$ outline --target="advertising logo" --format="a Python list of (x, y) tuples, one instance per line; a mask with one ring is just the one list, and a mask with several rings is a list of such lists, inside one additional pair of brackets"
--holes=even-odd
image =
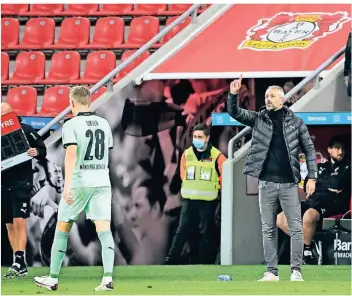
[(344, 23), (350, 20), (347, 12), (325, 13), (320, 12), (302, 13), (281, 12), (270, 18), (260, 19), (256, 25), (248, 30), (246, 38), (237, 49), (248, 49), (266, 51), (277, 51), (294, 48), (303, 49), (308, 47), (318, 40), (341, 29)]

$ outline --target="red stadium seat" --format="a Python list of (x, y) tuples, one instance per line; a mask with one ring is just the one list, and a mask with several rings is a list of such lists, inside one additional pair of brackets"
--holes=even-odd
[[(187, 17), (183, 22), (176, 26), (169, 32), (164, 36), (161, 42), (162, 43), (166, 43), (181, 31), (187, 26), (191, 23), (191, 17)], [(172, 16), (174, 17), (170, 17), (167, 19), (166, 26), (170, 25), (172, 22), (176, 20), (179, 16)]]
[[(124, 77), (134, 69), (138, 66), (151, 55), (150, 54), (147, 50), (146, 52), (142, 53), (139, 57), (134, 60), (119, 73), (113, 81), (114, 82), (116, 82), (120, 80)], [(136, 50), (131, 50), (129, 51), (125, 51), (122, 55), (121, 59), (121, 63), (128, 59), (130, 56), (136, 52)]]
[(18, 45), (19, 37), (20, 26), (18, 20), (14, 18), (1, 18), (1, 48), (2, 50), (10, 48), (12, 48), (16, 45)]
[(1, 7), (1, 15), (17, 15), (22, 12), (25, 12), (29, 10), (29, 4), (2, 4)]
[(163, 14), (167, 9), (167, 4), (137, 4), (134, 11), (130, 14), (135, 15), (154, 15)]
[(48, 88), (47, 88), (44, 94), (42, 107), (40, 111), (37, 115), (39, 116), (48, 117), (54, 117), (57, 115), (69, 106), (69, 97), (70, 87), (68, 86), (56, 86)]
[(37, 98), (37, 91), (34, 87), (26, 86), (22, 86), (18, 87), (12, 88), (8, 91), (6, 102), (10, 104), (16, 114), (20, 116), (29, 116), (34, 115), (36, 114)]
[(124, 30), (125, 28), (123, 19), (118, 17), (106, 17), (104, 18), (99, 18), (96, 24), (93, 38), (90, 44), (85, 47), (87, 48), (115, 48), (124, 43)]
[(103, 86), (103, 87), (100, 88), (91, 95), (91, 102), (93, 102), (101, 96), (101, 95), (107, 91), (107, 88)]
[(21, 16), (54, 16), (63, 11), (64, 9), (64, 4), (32, 4), (30, 11), (22, 12), (18, 14)]
[(17, 55), (16, 60), (15, 68), (12, 77), (4, 84), (19, 84), (17, 85), (26, 84), (32, 84), (39, 83), (43, 80), (45, 73), (45, 57), (44, 53), (37, 51), (31, 51), (29, 52), (23, 52)]
[(26, 24), (22, 42), (18, 45), (13, 47), (16, 49), (44, 49), (53, 44), (55, 36), (55, 21), (50, 18), (33, 18), (28, 20)]
[(61, 52), (57, 52), (52, 56), (49, 71), (46, 79), (41, 83), (46, 84), (63, 84), (68, 83), (72, 80), (79, 79), (80, 75), (80, 66), (81, 58), (79, 53), (75, 51), (63, 51)]
[(60, 49), (75, 48), (85, 47), (89, 42), (90, 30), (90, 22), (88, 18), (80, 17), (74, 17), (70, 18), (65, 18), (62, 22), (60, 30), (60, 34), (57, 43), (49, 47), (50, 48)]
[(68, 15), (75, 16), (86, 16), (91, 15), (91, 13), (97, 12), (99, 8), (99, 4), (68, 4), (67, 9), (57, 14), (59, 15), (63, 15), (70, 16)]
[(147, 42), (159, 33), (159, 18), (152, 16), (144, 16), (140, 17), (137, 17), (132, 20), (130, 25), (130, 29), (127, 42), (124, 46), (126, 48), (137, 48), (141, 46)]
[(91, 15), (109, 16), (116, 15), (129, 15), (133, 10), (133, 4), (102, 4), (102, 5), (99, 11), (91, 13)]
[(193, 5), (191, 4), (170, 4), (170, 6), (168, 10), (167, 10), (165, 14), (170, 15), (176, 15), (184, 13), (187, 10)]
[(2, 83), (7, 80), (8, 80), (9, 74), (9, 57), (7, 53), (3, 52), (1, 52), (1, 81)]
[(111, 51), (94, 51), (89, 53), (86, 60), (86, 64), (84, 73), (82, 78), (77, 80), (71, 80), (70, 83), (73, 84), (93, 84), (97, 82), (105, 76), (110, 72), (116, 67), (116, 55)]

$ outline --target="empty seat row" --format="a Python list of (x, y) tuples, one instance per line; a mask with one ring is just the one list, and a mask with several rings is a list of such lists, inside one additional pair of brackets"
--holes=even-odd
[[(88, 18), (80, 17), (67, 18), (62, 22), (58, 39), (54, 45), (55, 35), (55, 21), (51, 18), (30, 18), (26, 24), (22, 41), (19, 44), (19, 39), (20, 25), (18, 20), (14, 18), (1, 18), (1, 46), (3, 50), (10, 49), (57, 49), (80, 48), (96, 49), (103, 48), (138, 48), (147, 42), (152, 38), (159, 33), (159, 19), (153, 16), (143, 16), (134, 18), (131, 23), (130, 29), (126, 43), (124, 34), (125, 30), (124, 19), (117, 17), (111, 17), (99, 18), (96, 24), (94, 34), (90, 42), (90, 22)], [(191, 22), (191, 18), (189, 17), (163, 37), (160, 43), (156, 47), (168, 41), (173, 37)], [(178, 16), (168, 18), (166, 25), (171, 24)]]
[[(1, 84), (6, 85), (37, 84), (93, 84), (97, 82), (109, 73), (116, 68), (116, 55), (111, 51), (96, 51), (89, 53), (87, 57), (83, 76), (80, 79), (80, 66), (81, 58), (79, 53), (75, 51), (70, 51), (56, 52), (52, 57), (47, 77), (45, 77), (45, 55), (41, 52), (35, 51), (33, 52), (24, 52), (17, 55), (15, 66), (12, 76), (9, 79), (9, 58), (7, 54), (3, 52), (1, 54)], [(150, 53), (147, 51), (134, 60), (117, 75), (113, 81), (116, 82), (125, 76), (150, 56)], [(124, 52), (121, 58), (121, 63), (129, 57), (136, 51), (133, 50)]]
[[(20, 86), (22, 87), (11, 88), (8, 92), (6, 100), (12, 107), (14, 111), (17, 115), (22, 116), (31, 116), (54, 117), (57, 115), (69, 106), (69, 97), (70, 87), (66, 86), (58, 86), (50, 87), (46, 89), (44, 94), (43, 101), (41, 109), (39, 113), (37, 113), (37, 91), (35, 88), (28, 86)], [(95, 100), (100, 96), (107, 91), (106, 87), (102, 87), (91, 96), (91, 101)]]
[[(191, 7), (193, 4), (136, 4), (136, 7), (132, 4), (102, 4), (101, 6), (98, 4), (68, 4), (65, 10), (64, 4), (33, 4), (30, 8), (30, 4), (1, 4), (1, 11), (2, 15), (38, 16), (89, 16), (124, 15), (174, 15), (181, 14)], [(211, 6), (208, 3), (204, 8)]]

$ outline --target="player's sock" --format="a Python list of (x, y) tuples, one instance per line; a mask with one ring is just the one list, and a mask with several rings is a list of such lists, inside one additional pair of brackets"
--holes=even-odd
[(15, 254), (15, 262), (13, 263), (17, 263), (21, 265), (19, 266), (23, 266), (25, 265), (24, 258), (24, 252), (22, 251), (16, 251)]
[(50, 274), (51, 279), (52, 278), (58, 278), (62, 263), (66, 254), (67, 244), (69, 232), (63, 232), (56, 230), (52, 247), (51, 252)]
[(114, 250), (114, 246), (115, 246), (111, 231), (110, 230), (108, 231), (98, 232), (98, 236), (101, 243), (102, 249), (102, 258), (104, 270), (103, 280), (105, 281), (104, 278), (108, 277), (112, 277), (113, 268), (114, 264), (114, 254), (115, 256)]

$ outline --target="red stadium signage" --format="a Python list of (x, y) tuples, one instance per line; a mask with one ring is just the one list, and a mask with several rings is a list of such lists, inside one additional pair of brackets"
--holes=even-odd
[(1, 118), (1, 136), (8, 134), (17, 130), (21, 129), (21, 125), (15, 113), (7, 113), (9, 114), (2, 115)]
[(27, 155), (27, 151), (29, 147), (28, 141), (21, 127), (21, 125), (17, 116), (15, 113), (9, 113), (1, 116), (1, 172), (8, 169), (23, 162), (24, 162), (29, 160), (33, 158)]
[[(184, 44), (180, 44), (178, 51), (156, 66), (149, 74), (145, 74), (141, 79), (145, 80), (158, 79), (191, 79), (236, 78), (242, 73), (244, 77), (254, 78), (275, 77), (304, 77), (316, 69), (338, 51), (346, 45), (350, 30), (351, 14), (351, 6), (347, 4), (234, 4), (223, 13), (207, 27), (190, 40), (186, 40)], [(329, 70), (343, 59), (342, 58), (326, 69)]]

